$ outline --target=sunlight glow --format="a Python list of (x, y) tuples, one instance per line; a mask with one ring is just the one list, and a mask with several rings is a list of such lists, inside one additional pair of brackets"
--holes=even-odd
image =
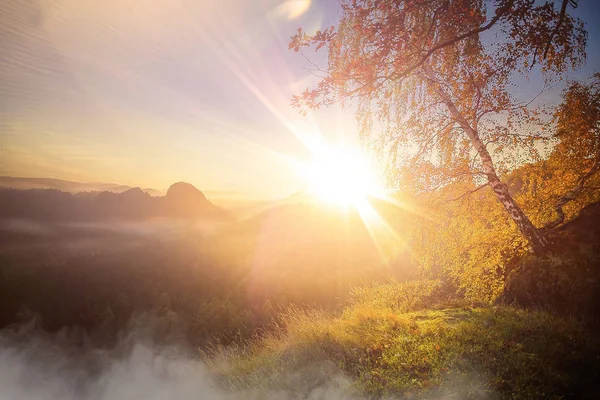
[(312, 193), (322, 200), (342, 206), (356, 206), (363, 203), (369, 197), (383, 197), (384, 189), (381, 180), (372, 165), (361, 152), (355, 149), (343, 147), (324, 147), (314, 157), (311, 161), (303, 165), (301, 174), (310, 184)]
[(308, 11), (311, 5), (311, 0), (289, 0), (277, 7), (278, 13), (286, 17), (287, 19), (292, 20), (297, 18), (301, 16)]

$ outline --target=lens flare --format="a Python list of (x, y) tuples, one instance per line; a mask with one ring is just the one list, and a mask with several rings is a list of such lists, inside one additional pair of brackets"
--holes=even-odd
[(384, 193), (384, 188), (378, 175), (373, 166), (361, 152), (352, 148), (327, 146), (317, 153), (312, 160), (304, 164), (301, 173), (304, 178), (309, 183), (311, 192), (321, 200), (343, 206), (355, 206), (363, 202), (369, 197), (381, 197)]
[(285, 16), (286, 19), (292, 20), (297, 18), (301, 16), (307, 12), (311, 5), (311, 0), (289, 0), (277, 7), (278, 14)]

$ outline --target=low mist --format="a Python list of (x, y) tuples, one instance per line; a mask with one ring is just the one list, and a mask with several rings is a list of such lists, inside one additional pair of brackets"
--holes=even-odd
[(209, 400), (264, 399), (349, 399), (358, 398), (351, 388), (349, 382), (338, 373), (330, 374), (332, 369), (315, 366), (311, 370), (294, 371), (290, 375), (290, 382), (306, 381), (307, 377), (319, 376), (319, 385), (303, 385), (305, 389), (296, 386), (286, 390), (245, 392), (224, 388), (197, 355), (183, 344), (158, 345), (151, 342), (148, 315), (131, 325), (132, 332), (122, 335), (117, 345), (110, 348), (92, 348), (83, 332), (76, 329), (64, 330), (54, 334), (43, 333), (35, 328), (35, 321), (0, 331), (0, 400), (35, 400), (62, 399), (66, 400), (165, 399), (205, 399)]

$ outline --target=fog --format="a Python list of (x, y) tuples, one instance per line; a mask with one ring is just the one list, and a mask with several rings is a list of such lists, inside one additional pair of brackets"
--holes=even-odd
[(141, 221), (76, 222), (53, 222), (14, 218), (0, 221), (0, 254), (21, 255), (30, 255), (32, 251), (49, 251), (66, 256), (75, 254), (108, 253), (159, 243), (163, 244), (193, 237), (197, 239), (212, 236), (223, 227), (219, 224), (161, 218)]
[[(78, 334), (64, 331), (50, 336), (21, 327), (17, 329), (6, 329), (0, 332), (0, 400), (167, 400), (239, 400), (243, 399), (260, 400), (294, 400), (298, 399), (315, 400), (339, 400), (366, 399), (354, 390), (351, 382), (331, 363), (309, 365), (285, 375), (282, 383), (285, 389), (234, 390), (223, 386), (211, 371), (200, 359), (177, 345), (157, 346), (133, 334), (124, 337), (117, 347), (110, 349), (88, 349), (84, 351), (73, 343)], [(495, 398), (480, 380), (480, 376), (466, 376), (445, 385), (444, 389), (430, 394), (426, 399), (437, 400), (472, 398), (480, 399)], [(387, 399), (406, 399), (423, 398), (415, 392), (398, 397), (387, 397)]]
[[(118, 344), (112, 348), (91, 348), (82, 331), (66, 329), (54, 334), (49, 334), (36, 330), (35, 321), (0, 331), (0, 400), (40, 400), (57, 399), (66, 400), (165, 399), (195, 400), (280, 399), (351, 399), (358, 398), (351, 388), (349, 381), (331, 369), (316, 366), (290, 373), (289, 382), (292, 386), (287, 390), (265, 391), (235, 391), (224, 387), (201, 360), (199, 356), (174, 340), (168, 345), (154, 345), (148, 334), (150, 325), (146, 315), (131, 326), (132, 332), (121, 336)], [(301, 381), (306, 382), (306, 377), (314, 378), (318, 376), (319, 385), (296, 385)]]
[[(75, 399), (79, 400), (194, 399), (236, 400), (241, 399), (312, 399), (333, 400), (365, 398), (355, 389), (362, 384), (345, 375), (335, 361), (321, 360), (302, 365), (282, 363), (275, 376), (261, 376), (259, 385), (240, 385), (238, 375), (217, 373), (228, 370), (228, 363), (202, 358), (199, 348), (210, 351), (216, 340), (222, 346), (241, 346), (260, 332), (272, 332), (276, 327), (275, 320), (288, 306), (317, 307), (337, 313), (352, 289), (363, 282), (388, 279), (403, 263), (382, 267), (382, 257), (359, 216), (303, 204), (285, 204), (244, 220), (166, 218), (162, 217), (63, 219), (50, 212), (45, 218), (19, 215), (0, 217), (0, 400)], [(429, 395), (436, 399), (463, 398), (482, 388), (477, 378), (464, 377)], [(416, 398), (416, 393), (405, 393), (401, 398)]]
[[(298, 400), (363, 400), (375, 398), (359, 394), (351, 380), (331, 361), (315, 361), (278, 371), (277, 388), (267, 387), (248, 389), (233, 386), (216, 371), (227, 367), (222, 357), (203, 358), (200, 351), (189, 346), (175, 328), (158, 342), (152, 339), (164, 323), (159, 315), (149, 312), (138, 315), (130, 320), (125, 330), (120, 333), (118, 343), (109, 347), (94, 346), (81, 328), (66, 328), (51, 334), (38, 328), (38, 320), (32, 318), (26, 323), (11, 326), (0, 330), (0, 400), (191, 400)], [(427, 393), (415, 391), (394, 397), (382, 397), (387, 400), (402, 399), (447, 400), (468, 398), (479, 399), (497, 398), (487, 387), (485, 374), (476, 368), (469, 373), (463, 373), (445, 381), (443, 386)], [(208, 364), (202, 360), (210, 360)]]

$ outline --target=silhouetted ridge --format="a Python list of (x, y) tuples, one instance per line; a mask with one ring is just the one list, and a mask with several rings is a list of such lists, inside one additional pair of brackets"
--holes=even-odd
[(181, 200), (208, 201), (202, 192), (192, 185), (188, 183), (184, 182), (179, 182), (170, 186), (167, 192), (167, 197), (171, 199)]
[(133, 200), (142, 200), (146, 198), (151, 197), (149, 195), (140, 188), (136, 187), (131, 189), (127, 190), (120, 194), (124, 198), (125, 198)]
[(160, 197), (153, 197), (139, 187), (132, 188), (121, 193), (115, 193), (107, 191), (72, 194), (50, 189), (19, 190), (15, 189), (0, 189), (0, 218), (8, 219), (20, 218), (40, 220), (75, 221), (87, 221), (117, 219), (130, 219), (137, 220), (158, 217), (170, 217), (190, 219), (199, 219), (224, 220), (230, 218), (229, 214), (224, 210), (214, 205), (206, 198), (202, 192), (189, 183), (180, 182), (171, 186), (166, 196)]
[[(75, 194), (89, 192), (102, 192), (104, 191), (116, 193), (122, 193), (132, 188), (129, 186), (111, 183), (95, 182), (91, 182), (83, 183), (50, 178), (32, 178), (10, 177), (2, 176), (0, 179), (0, 188), (19, 189), (23, 190), (36, 189), (54, 189)], [(142, 190), (152, 196), (162, 196), (161, 192), (157, 190), (149, 188), (143, 188)]]
[(174, 213), (173, 216), (188, 218), (203, 215), (210, 215), (219, 218), (228, 218), (228, 213), (224, 210), (214, 205), (207, 199), (203, 193), (191, 184), (183, 182), (179, 182), (170, 186), (165, 197), (163, 198), (166, 203), (166, 207)]

